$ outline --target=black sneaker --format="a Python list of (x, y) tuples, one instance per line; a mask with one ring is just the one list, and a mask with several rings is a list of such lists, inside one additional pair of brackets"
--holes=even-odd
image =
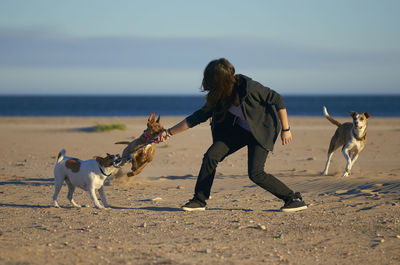
[(297, 192), (294, 194), (294, 198), (291, 199), (285, 202), (284, 206), (281, 209), (281, 211), (286, 212), (294, 212), (304, 210), (308, 208), (304, 201), (303, 201), (301, 196), (300, 193)]
[(203, 202), (195, 198), (194, 198), (180, 208), (184, 211), (204, 211), (206, 208), (206, 203)]

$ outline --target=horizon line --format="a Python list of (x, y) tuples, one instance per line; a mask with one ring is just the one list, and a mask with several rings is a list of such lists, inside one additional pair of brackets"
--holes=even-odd
[[(154, 94), (152, 93), (148, 94), (132, 94), (128, 93), (124, 94), (123, 93), (119, 94), (107, 94), (109, 93), (93, 94), (89, 93), (75, 94), (43, 94), (39, 93), (35, 94), (31, 93), (23, 94), (1, 94), (0, 92), (0, 97), (45, 97), (107, 97), (105, 96), (112, 97), (163, 97), (199, 97), (206, 96), (206, 94), (201, 95), (197, 94), (190, 93), (186, 93)], [(400, 96), (400, 92), (398, 93), (367, 93), (363, 94), (357, 93), (300, 93), (278, 93), (282, 96), (294, 96), (298, 97), (307, 96), (352, 96)]]

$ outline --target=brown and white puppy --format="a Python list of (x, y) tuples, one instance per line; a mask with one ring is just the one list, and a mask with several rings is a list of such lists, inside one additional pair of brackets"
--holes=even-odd
[(347, 162), (345, 170), (342, 176), (345, 177), (349, 176), (351, 173), (351, 169), (358, 157), (360, 153), (364, 148), (366, 144), (367, 136), (367, 131), (368, 119), (372, 116), (366, 112), (359, 114), (354, 111), (349, 111), (349, 112), (353, 119), (353, 123), (347, 122), (342, 124), (333, 118), (329, 115), (325, 106), (324, 105), (323, 111), (326, 118), (332, 123), (338, 127), (336, 131), (331, 140), (328, 151), (328, 157), (324, 171), (322, 172), (323, 176), (328, 174), (328, 170), (333, 153), (339, 147), (343, 146), (342, 152)]
[(55, 191), (53, 197), (53, 202), (55, 207), (60, 207), (57, 201), (58, 195), (65, 180), (68, 187), (68, 193), (67, 197), (75, 207), (82, 207), (73, 200), (73, 194), (77, 186), (88, 192), (96, 208), (104, 208), (99, 202), (95, 192), (98, 189), (102, 202), (105, 207), (110, 207), (106, 200), (106, 197), (104, 191), (104, 183), (107, 178), (118, 169), (112, 165), (116, 158), (114, 155), (107, 154), (105, 158), (95, 156), (95, 158), (84, 161), (74, 158), (65, 156), (66, 151), (63, 148), (59, 153), (54, 170), (55, 184)]
[(116, 144), (127, 144), (127, 147), (123, 151), (121, 164), (125, 164), (131, 155), (131, 160), (130, 160), (132, 164), (131, 169), (132, 171), (126, 174), (130, 177), (139, 174), (143, 170), (146, 165), (152, 161), (155, 155), (155, 143), (153, 142), (140, 149), (136, 151), (136, 149), (145, 144), (157, 136), (160, 132), (164, 131), (164, 129), (160, 122), (160, 115), (155, 121), (155, 116), (152, 112), (148, 119), (147, 128), (140, 137), (137, 138), (130, 142), (126, 141), (117, 142)]

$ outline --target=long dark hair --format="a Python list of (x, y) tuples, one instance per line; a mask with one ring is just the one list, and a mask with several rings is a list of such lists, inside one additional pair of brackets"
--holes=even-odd
[(217, 107), (217, 113), (222, 114), (221, 119), (224, 119), (226, 114), (228, 110), (232, 104), (238, 105), (239, 103), (238, 93), (234, 89), (236, 81), (235, 72), (235, 68), (226, 58), (221, 58), (216, 60), (211, 61), (206, 67), (204, 71), (202, 85), (203, 91), (208, 91), (206, 99), (206, 109), (209, 110), (213, 109)]

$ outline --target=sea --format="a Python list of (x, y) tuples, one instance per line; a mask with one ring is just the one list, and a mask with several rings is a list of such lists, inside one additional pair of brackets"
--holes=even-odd
[[(204, 105), (205, 101), (205, 96), (185, 96), (181, 95), (173, 96), (96, 96), (81, 95), (71, 96), (36, 96), (0, 96), (0, 116), (61, 116), (74, 116), (78, 117), (101, 116), (111, 117), (116, 116), (146, 116), (153, 112), (157, 115), (166, 116), (184, 116), (189, 115)], [(348, 116), (348, 111), (367, 112), (373, 116), (378, 117), (400, 117), (400, 95), (303, 95), (299, 96), (293, 95), (283, 95), (288, 114), (291, 116), (321, 116), (323, 106), (326, 106), (331, 115), (341, 117)]]

